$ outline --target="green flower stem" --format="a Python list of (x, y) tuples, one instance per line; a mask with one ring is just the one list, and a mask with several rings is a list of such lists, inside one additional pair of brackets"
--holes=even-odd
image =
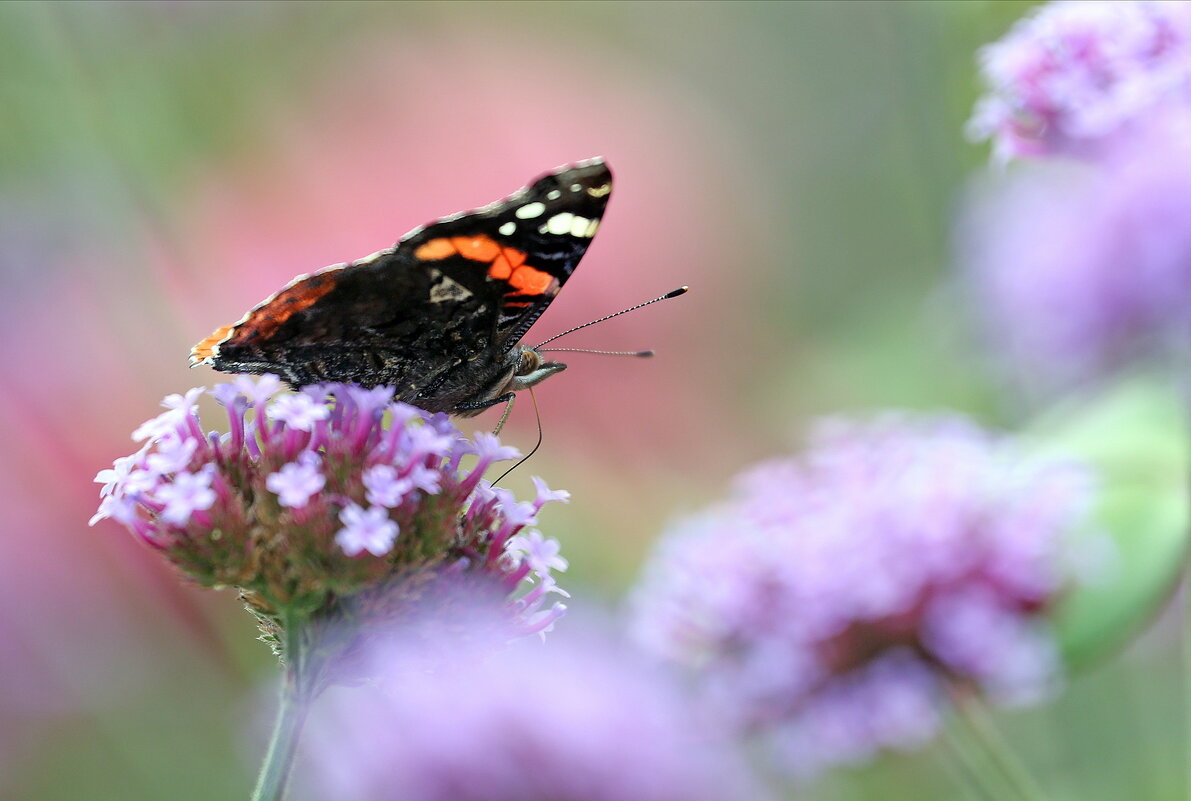
[(954, 712), (949, 717), (948, 735), (967, 770), (978, 779), (986, 794), (1002, 801), (1015, 797), (1021, 801), (1047, 801), (1047, 796), (1021, 760), (1012, 750), (994, 725), (981, 698), (966, 688), (953, 686), (950, 693)]
[(284, 640), (285, 675), (282, 685), (279, 711), (267, 753), (251, 801), (282, 801), (303, 725), (307, 715), (318, 673), (309, 646), (306, 627), (295, 615), (286, 614)]
[(1186, 797), (1191, 798), (1191, 544), (1185, 543), (1183, 552), (1182, 579), (1183, 600), (1184, 604), (1182, 641), (1183, 685), (1182, 692), (1183, 696), (1184, 730), (1183, 736)]
[[(1185, 797), (1191, 799), (1191, 524), (1185, 524), (1188, 528), (1184, 533), (1181, 568), (1181, 581), (1175, 582), (1174, 589), (1175, 594), (1181, 589), (1183, 593), (1182, 670), (1183, 739), (1185, 780)], [(1184, 412), (1184, 431), (1191, 429), (1191, 362), (1185, 350), (1175, 362), (1175, 375), (1179, 377), (1178, 397)], [(1191, 498), (1191, 475), (1184, 475), (1184, 490)]]
[(976, 745), (971, 741), (971, 736), (962, 726), (958, 720), (958, 713), (951, 712), (946, 716), (943, 741), (950, 747), (957, 764), (947, 764), (954, 774), (957, 781), (963, 785), (970, 797), (984, 801), (1007, 801), (1014, 796), (1014, 792), (1006, 784), (1002, 776), (991, 767)]

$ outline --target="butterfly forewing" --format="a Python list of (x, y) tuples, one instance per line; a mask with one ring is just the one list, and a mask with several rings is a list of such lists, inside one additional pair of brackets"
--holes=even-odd
[(433, 411), (455, 411), (459, 404), (490, 396), (493, 384), (508, 372), (513, 349), (572, 274), (596, 233), (611, 191), (611, 172), (598, 158), (548, 173), (512, 195), (483, 208), (440, 220), (410, 232), (392, 248), (348, 265), (337, 265), (297, 279), (250, 311), (240, 322), (219, 329), (192, 349), (191, 362), (226, 372), (276, 373), (296, 387), (325, 380), (395, 386), (398, 397)]

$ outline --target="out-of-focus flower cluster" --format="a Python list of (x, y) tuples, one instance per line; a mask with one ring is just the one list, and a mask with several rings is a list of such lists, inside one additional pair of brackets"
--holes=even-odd
[(959, 260), (981, 314), (985, 335), (1006, 374), (1028, 390), (1054, 391), (1106, 376), (1139, 359), (1186, 357), (1191, 320), (1191, 106), (1191, 2), (1062, 2), (1043, 5), (984, 53), (984, 67), (993, 92), (982, 100), (972, 121), (974, 131), (992, 138), (1001, 157), (1025, 155), (1039, 158), (987, 183), (970, 206), (958, 238)]
[(544, 631), (563, 610), (550, 596), (560, 592), (552, 573), (567, 568), (555, 542), (530, 529), (544, 503), (569, 497), (534, 479), (539, 492), (532, 503), (519, 502), (506, 490), (493, 487), (481, 477), (493, 462), (517, 458), (517, 452), (482, 432), (469, 442), (446, 418), (392, 400), (392, 389), (326, 384), (278, 395), (280, 380), (268, 375), (257, 381), (242, 376), (209, 392), (226, 410), (231, 426), (226, 433), (203, 430), (196, 405), (206, 390), (199, 388), (164, 399), (165, 412), (141, 425), (132, 436), (144, 446), (97, 475), (102, 503), (92, 521), (115, 518), (202, 586), (235, 586), (264, 619), (277, 621), (283, 609), (309, 616), (354, 603), (353, 614), (381, 618), (401, 617), (421, 599), (442, 594), (444, 583), (458, 581), (484, 584), (506, 603), (516, 632)]
[(1179, 2), (1076, 0), (1045, 4), (1017, 24), (1007, 36), (982, 50), (982, 71), (991, 91), (979, 102), (970, 124), (970, 134), (979, 139), (992, 138), (999, 159), (1065, 154), (1082, 155), (1091, 152), (1159, 107), (1191, 106), (1191, 3)]
[(811, 773), (823, 765), (861, 762), (882, 748), (910, 748), (933, 736), (938, 724), (938, 706), (949, 688), (1023, 701), (1041, 694), (1059, 677), (1056, 647), (1044, 616), (1075, 575), (1064, 555), (1065, 535), (1086, 525), (1091, 483), (1086, 472), (1073, 465), (1021, 459), (1011, 443), (987, 434), (960, 418), (911, 418), (892, 415), (869, 423), (823, 423), (805, 457), (770, 462), (745, 473), (731, 501), (676, 526), (661, 540), (634, 597), (636, 638), (653, 653), (696, 670), (708, 701), (739, 730), (764, 734), (794, 773)]
[[(672, 684), (609, 638), (567, 638), (565, 631), (543, 647), (528, 639), (478, 665), (464, 657), (445, 660), (446, 670), (409, 672), (400, 669), (383, 693), (371, 686), (324, 698), (324, 709), (316, 711), (306, 749), (314, 777), (299, 784), (310, 794), (300, 798), (334, 798), (343, 801), (646, 801), (764, 801), (768, 796), (753, 782), (725, 732), (698, 719)], [(373, 661), (394, 668), (409, 659), (410, 650), (398, 637), (372, 654)]]
[(998, 354), (1040, 384), (1070, 385), (1110, 371), (1140, 357), (1187, 350), (1191, 316), (1191, 127), (1156, 126), (1125, 141), (1094, 167), (1038, 167), (1008, 177), (971, 209), (959, 243), (972, 288), (983, 301), (988, 339), (996, 342)]

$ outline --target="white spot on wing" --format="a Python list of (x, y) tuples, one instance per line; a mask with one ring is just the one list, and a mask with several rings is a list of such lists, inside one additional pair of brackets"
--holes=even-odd
[(516, 232), (516, 223), (509, 221), (500, 226), (498, 232), (505, 236), (509, 236)]
[(561, 235), (570, 232), (572, 222), (574, 215), (569, 212), (562, 212), (550, 218), (545, 225), (547, 232), (557, 235)]
[(546, 206), (540, 202), (533, 202), (516, 209), (514, 213), (517, 218), (522, 219), (530, 219), (535, 218), (544, 213)]
[(587, 236), (586, 232), (590, 221), (583, 217), (575, 216), (570, 227), (570, 234), (575, 237), (582, 238)]
[(546, 194), (547, 200), (556, 200), (561, 196), (561, 192), (558, 190), (552, 190)]
[(588, 238), (593, 237), (598, 229), (600, 222), (598, 219), (594, 219), (589, 222), (584, 236)]
[(429, 299), (431, 303), (439, 303), (457, 301), (471, 297), (472, 293), (457, 282), (437, 270), (434, 270), (436, 282), (431, 289)]

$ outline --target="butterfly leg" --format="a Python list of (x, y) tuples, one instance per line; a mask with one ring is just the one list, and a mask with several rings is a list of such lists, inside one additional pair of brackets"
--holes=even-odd
[(515, 401), (515, 397), (514, 393), (507, 393), (507, 399), (506, 404), (499, 421), (493, 432), (493, 436), (499, 436), (511, 413)]
[(474, 401), (461, 403), (453, 409), (451, 413), (471, 416), (481, 411), (501, 403), (506, 404), (500, 420), (493, 433), (498, 436), (510, 414), (516, 395), (511, 391), (498, 397), (483, 401)]

